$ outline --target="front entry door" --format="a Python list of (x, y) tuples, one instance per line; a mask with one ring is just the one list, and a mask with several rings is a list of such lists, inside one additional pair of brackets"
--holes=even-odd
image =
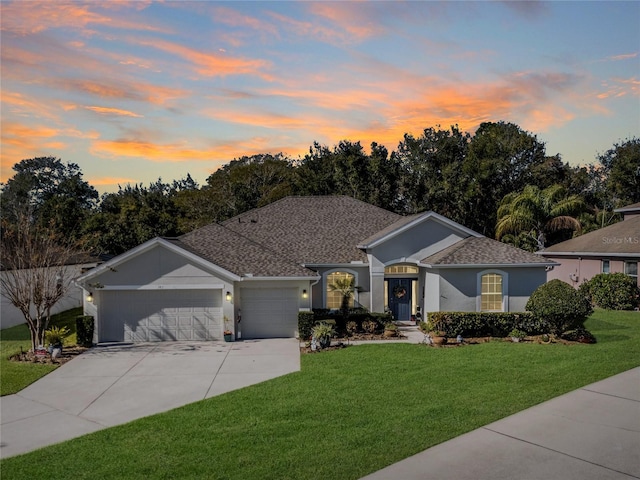
[(388, 306), (392, 313), (396, 321), (411, 321), (412, 293), (412, 279), (393, 278), (388, 280)]

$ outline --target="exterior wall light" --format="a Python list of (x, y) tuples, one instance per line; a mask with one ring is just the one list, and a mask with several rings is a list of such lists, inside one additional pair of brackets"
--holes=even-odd
[(93, 303), (93, 294), (90, 292), (89, 292), (86, 298), (87, 301), (91, 303), (92, 301)]
[(307, 299), (308, 298), (308, 294), (306, 289), (305, 288), (302, 292), (302, 297), (303, 299)]
[(232, 296), (231, 292), (227, 291), (226, 294), (226, 300), (230, 302), (232, 300)]

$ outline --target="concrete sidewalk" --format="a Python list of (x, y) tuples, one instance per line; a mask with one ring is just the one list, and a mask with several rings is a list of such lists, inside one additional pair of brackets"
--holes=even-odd
[(640, 478), (640, 367), (571, 392), (438, 445), (363, 478), (370, 480), (397, 479), (408, 480), (429, 479), (448, 480), (498, 480), (529, 479), (595, 480)]
[(109, 427), (151, 415), (300, 370), (299, 342), (295, 339), (263, 339), (228, 343), (220, 342), (174, 342), (102, 345), (92, 348), (14, 395), (0, 397), (0, 459), (23, 453)]

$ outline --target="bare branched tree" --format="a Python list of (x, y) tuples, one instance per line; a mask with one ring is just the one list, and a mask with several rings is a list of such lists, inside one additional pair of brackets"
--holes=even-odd
[(3, 228), (0, 253), (0, 264), (2, 269), (0, 276), (0, 293), (21, 311), (30, 330), (32, 347), (35, 351), (37, 346), (44, 345), (44, 334), (49, 322), (51, 308), (68, 293), (73, 281), (73, 270), (67, 266), (77, 254), (76, 248), (66, 240), (55, 236), (51, 231), (35, 228), (26, 216), (9, 228)]

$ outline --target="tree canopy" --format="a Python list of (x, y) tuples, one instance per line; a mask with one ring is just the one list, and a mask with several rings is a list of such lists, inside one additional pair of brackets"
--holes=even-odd
[[(613, 208), (640, 201), (640, 140), (635, 137), (615, 144), (610, 150), (598, 156), (596, 164), (574, 167), (563, 161), (561, 154), (547, 155), (545, 145), (533, 134), (509, 122), (485, 122), (472, 134), (460, 130), (458, 126), (426, 128), (418, 137), (406, 133), (393, 152), (373, 141), (367, 150), (358, 142), (345, 139), (332, 147), (314, 142), (304, 156), (294, 159), (282, 153), (268, 153), (237, 157), (217, 170), (200, 187), (190, 176), (168, 184), (160, 180), (147, 186), (141, 184), (121, 186), (117, 192), (105, 194), (99, 200), (97, 191), (85, 181), (78, 166), (52, 157), (39, 157), (22, 161), (14, 166), (15, 175), (4, 184), (0, 196), (3, 229), (10, 228), (20, 213), (27, 212), (33, 223), (83, 241), (96, 253), (121, 253), (155, 236), (176, 236), (212, 222), (221, 221), (251, 209), (262, 206), (289, 195), (347, 195), (403, 215), (432, 210), (479, 232), (533, 250), (539, 235), (544, 234), (547, 246), (578, 230), (573, 218), (584, 232), (619, 220)], [(577, 204), (580, 199), (582, 203), (581, 211), (559, 212), (568, 203)]]

